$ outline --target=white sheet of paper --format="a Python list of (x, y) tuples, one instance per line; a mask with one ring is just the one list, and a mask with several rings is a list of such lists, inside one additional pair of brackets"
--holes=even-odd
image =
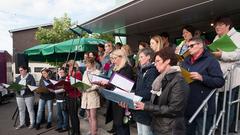
[(142, 97), (138, 96), (133, 93), (127, 92), (122, 90), (118, 88), (116, 88), (112, 91), (118, 94), (133, 100), (133, 101), (138, 102), (136, 101), (141, 101), (142, 99)]
[(95, 75), (91, 74), (88, 74), (89, 80), (92, 82), (96, 82), (107, 81), (108, 83), (109, 80), (105, 78)]
[[(59, 82), (51, 79), (50, 78), (50, 82), (54, 85), (58, 83)], [(47, 86), (47, 85), (46, 84), (46, 86)]]
[(77, 78), (75, 83), (75, 78), (74, 77), (70, 77), (70, 81), (71, 85), (77, 83), (78, 82), (82, 82), (79, 80)]
[(7, 89), (6, 89), (1, 86), (0, 87), (0, 91), (2, 94), (2, 96), (7, 95), (5, 94), (9, 94), (8, 93)]
[(33, 91), (37, 89), (39, 87), (28, 85), (27, 85), (30, 90)]
[(48, 86), (50, 84), (44, 80), (43, 81), (45, 86)]
[(115, 73), (113, 77), (114, 78), (112, 78), (110, 83), (120, 88), (129, 92), (130, 92), (134, 84), (134, 82), (129, 80), (126, 78), (120, 75)]
[(10, 85), (3, 83), (1, 84), (6, 88), (8, 88)]

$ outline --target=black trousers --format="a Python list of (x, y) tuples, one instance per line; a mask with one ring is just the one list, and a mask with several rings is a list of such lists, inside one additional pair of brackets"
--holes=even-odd
[(116, 134), (119, 135), (130, 135), (130, 133), (129, 124), (125, 124), (121, 125), (113, 125), (115, 126)]
[(78, 116), (78, 98), (68, 98), (68, 110), (71, 122), (71, 135), (80, 135), (80, 124)]

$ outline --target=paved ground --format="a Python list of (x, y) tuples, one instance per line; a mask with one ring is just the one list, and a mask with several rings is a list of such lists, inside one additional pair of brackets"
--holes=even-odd
[[(56, 134), (65, 135), (69, 134), (67, 132), (63, 133), (59, 133), (54, 130), (56, 125), (56, 106), (54, 106), (53, 128), (47, 132), (46, 133), (47, 129), (45, 129), (46, 124), (40, 126), (43, 127), (39, 130), (24, 128), (19, 130), (15, 130), (14, 126), (13, 128), (14, 122), (14, 120), (11, 120), (12, 115), (13, 115), (16, 108), (16, 103), (14, 98), (10, 101), (11, 102), (6, 104), (0, 105), (0, 135), (36, 135), (42, 133), (42, 135), (54, 135)], [(100, 109), (102, 110), (98, 110), (98, 119), (99, 135), (111, 135), (105, 131), (109, 130), (111, 127), (111, 123), (106, 125), (104, 123), (105, 117), (104, 119), (103, 113), (105, 112), (104, 109)], [(81, 126), (80, 127), (82, 135), (86, 135), (89, 129), (87, 120), (81, 119), (80, 118), (80, 122)], [(131, 135), (136, 135), (136, 128), (133, 124), (131, 127)]]
[[(0, 135), (39, 135), (37, 134), (46, 135), (54, 135), (58, 134), (63, 135), (68, 135), (68, 132), (60, 133), (59, 133), (54, 130), (56, 125), (56, 106), (54, 106), (53, 129), (52, 127), (49, 131), (43, 127), (47, 126), (46, 125), (46, 124), (41, 125), (42, 128), (39, 130), (24, 128), (20, 130), (15, 130), (14, 126), (13, 128), (14, 122), (11, 118), (13, 114), (16, 109), (16, 102), (14, 97), (10, 102), (6, 104), (0, 105)], [(105, 108), (101, 108), (103, 109), (98, 110), (98, 124), (99, 130), (98, 128), (99, 134), (100, 135), (111, 135), (105, 131), (110, 129), (112, 123), (105, 125), (104, 123), (105, 119), (103, 115), (104, 111), (105, 113)], [(88, 121), (84, 119), (80, 119), (80, 123), (81, 125), (80, 127), (82, 135), (86, 135), (88, 131), (89, 127), (88, 126)], [(137, 135), (136, 127), (135, 125), (131, 125), (131, 135)], [(228, 135), (240, 135), (240, 133), (231, 134)]]

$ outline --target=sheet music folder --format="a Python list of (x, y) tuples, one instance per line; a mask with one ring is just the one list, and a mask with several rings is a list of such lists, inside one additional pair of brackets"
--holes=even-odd
[(109, 82), (110, 83), (117, 87), (113, 90), (113, 91), (105, 89), (101, 89), (99, 90), (102, 96), (111, 101), (116, 102), (116, 103), (123, 102), (127, 104), (129, 108), (134, 109), (134, 102), (141, 101), (142, 99), (142, 97), (138, 96), (133, 93), (130, 93), (131, 90), (134, 84), (134, 82), (119, 74), (115, 73), (114, 73)]
[[(129, 93), (125, 92), (125, 95), (122, 95), (115, 91), (113, 91), (105, 89), (100, 89), (99, 91), (103, 97), (107, 99), (116, 103), (123, 102), (127, 104), (128, 106), (129, 107), (127, 108), (134, 109), (134, 102), (141, 101), (142, 97), (137, 96), (132, 93)], [(137, 97), (134, 97), (135, 96)]]

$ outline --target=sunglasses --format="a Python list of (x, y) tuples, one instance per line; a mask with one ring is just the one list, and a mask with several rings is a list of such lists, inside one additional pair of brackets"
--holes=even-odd
[(200, 43), (196, 43), (188, 45), (188, 48), (192, 48), (196, 45)]

